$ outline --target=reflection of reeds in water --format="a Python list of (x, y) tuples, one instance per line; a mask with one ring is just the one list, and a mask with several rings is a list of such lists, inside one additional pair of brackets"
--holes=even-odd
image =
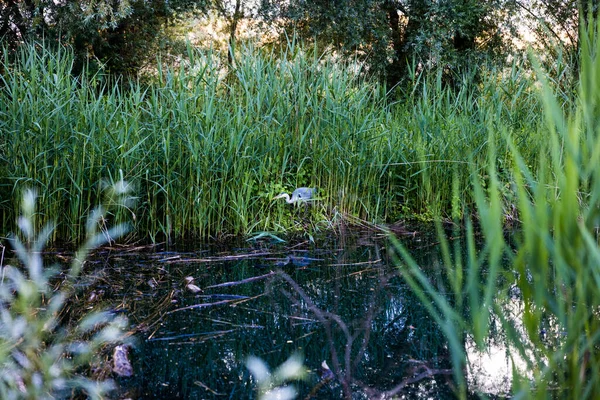
[[(439, 398), (451, 392), (445, 384), (450, 366), (443, 336), (404, 284), (399, 282), (398, 271), (387, 264), (385, 250), (381, 243), (372, 243), (367, 247), (341, 249), (337, 243), (333, 247), (324, 249), (295, 247), (291, 254), (277, 245), (259, 249), (236, 249), (234, 253), (208, 253), (202, 250), (191, 253), (151, 252), (135, 255), (122, 252), (102, 269), (116, 278), (106, 280), (122, 282), (121, 288), (112, 292), (113, 300), (128, 306), (128, 317), (138, 325), (136, 330), (141, 340), (134, 359), (141, 368), (125, 385), (138, 389), (141, 396), (170, 398), (179, 393), (211, 398), (209, 393), (229, 393), (235, 389), (239, 397), (250, 397), (256, 382), (238, 378), (249, 374), (242, 362), (250, 354), (258, 356), (269, 365), (280, 365), (291, 353), (302, 351), (305, 365), (311, 369), (307, 381), (295, 383), (303, 399), (314, 389), (317, 398), (344, 398), (369, 394), (370, 399), (396, 390), (398, 396), (428, 393)], [(197, 293), (186, 288), (192, 278), (201, 291)], [(281, 277), (280, 270), (293, 278), (294, 286)], [(331, 367), (329, 372), (317, 369), (324, 362)], [(325, 316), (324, 320), (318, 319), (314, 310)], [(342, 386), (349, 388), (345, 397)], [(331, 359), (337, 357), (337, 368)], [(344, 331), (350, 332), (351, 343)], [(181, 385), (169, 384), (183, 380)]]
[[(492, 146), (485, 176), (475, 178), (473, 184), (480, 226), (484, 241), (483, 250), (476, 249), (474, 228), (469, 221), (465, 233), (466, 251), (462, 251), (457, 239), (453, 245), (441, 230), (439, 235), (442, 242), (444, 283), (433, 285), (398, 242), (399, 263), (404, 277), (448, 337), (460, 396), (466, 397), (464, 369), (474, 346), (481, 352), (497, 348), (491, 341), (500, 340), (507, 354), (505, 359), (511, 394), (520, 398), (545, 398), (549, 396), (594, 399), (600, 397), (600, 381), (597, 377), (600, 370), (600, 319), (597, 311), (600, 306), (600, 250), (597, 233), (600, 222), (600, 118), (597, 106), (600, 102), (600, 37), (595, 27), (581, 32), (580, 84), (576, 100), (565, 106), (553, 92), (539, 66), (537, 71), (541, 81), (541, 95), (546, 123), (546, 135), (541, 145), (539, 163), (531, 165), (516, 145), (513, 133), (508, 127), (502, 132), (510, 152), (510, 160), (499, 160)], [(520, 222), (518, 230), (509, 235), (502, 230), (507, 189), (511, 192), (512, 204), (508, 204)], [(490, 126), (490, 139), (496, 136), (495, 128)], [(520, 304), (518, 313), (510, 304)], [(453, 294), (451, 300), (444, 298), (449, 293)]]
[[(293, 289), (285, 294), (296, 304), (304, 304), (310, 316), (318, 321), (325, 331), (327, 340), (328, 360), (324, 360), (321, 367), (321, 378), (310, 391), (307, 399), (314, 395), (325, 386), (332, 384), (341, 387), (342, 397), (350, 400), (356, 393), (362, 393), (371, 399), (381, 399), (392, 398), (398, 395), (408, 386), (434, 377), (452, 374), (451, 370), (432, 367), (428, 362), (419, 360), (408, 360), (414, 364), (404, 372), (404, 377), (387, 389), (373, 385), (368, 384), (357, 377), (359, 370), (368, 367), (369, 362), (375, 362), (371, 353), (373, 344), (371, 337), (378, 314), (382, 311), (383, 304), (379, 298), (386, 292), (389, 281), (395, 274), (390, 275), (382, 273), (378, 274), (378, 283), (373, 286), (364, 304), (361, 304), (362, 313), (355, 320), (345, 320), (339, 315), (331, 311), (327, 305), (320, 305), (293, 279), (286, 273), (279, 271), (277, 275)], [(331, 369), (326, 361), (332, 364)]]

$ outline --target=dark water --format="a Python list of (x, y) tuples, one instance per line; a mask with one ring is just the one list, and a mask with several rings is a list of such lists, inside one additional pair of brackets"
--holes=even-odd
[[(136, 334), (136, 343), (132, 353), (135, 374), (129, 378), (119, 378), (120, 396), (148, 399), (243, 399), (256, 398), (256, 387), (244, 363), (248, 355), (258, 356), (274, 369), (293, 354), (300, 353), (309, 373), (305, 381), (293, 383), (302, 399), (311, 394), (318, 399), (350, 398), (357, 399), (373, 398), (404, 383), (405, 387), (397, 393), (398, 398), (417, 398), (438, 399), (453, 398), (450, 357), (443, 334), (416, 297), (401, 279), (398, 270), (390, 260), (390, 251), (384, 239), (375, 241), (362, 237), (341, 242), (330, 239), (318, 246), (306, 242), (293, 247), (288, 244), (250, 243), (224, 251), (220, 249), (201, 249), (165, 252), (155, 249), (138, 252), (107, 252), (98, 254), (94, 260), (100, 274), (90, 290), (101, 295), (107, 305), (127, 314)], [(438, 257), (436, 245), (422, 236), (402, 239), (425, 268), (433, 268)], [(476, 390), (483, 390), (477, 381), (487, 381), (483, 372), (468, 378)], [(324, 360), (332, 371), (334, 380), (322, 382)], [(201, 291), (195, 294), (187, 287), (190, 277)], [(482, 387), (493, 395), (499, 390)]]

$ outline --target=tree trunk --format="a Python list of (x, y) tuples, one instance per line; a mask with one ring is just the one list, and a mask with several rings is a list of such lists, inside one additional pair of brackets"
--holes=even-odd
[[(402, 81), (407, 75), (409, 62), (407, 44), (419, 31), (427, 7), (424, 0), (420, 0), (412, 2), (409, 15), (406, 9), (400, 9), (401, 6), (394, 1), (390, 0), (384, 3), (384, 7), (388, 17), (388, 21), (391, 32), (391, 37), (394, 56), (392, 63), (387, 65), (386, 72), (386, 79), (388, 90), (392, 88)], [(400, 10), (407, 20), (405, 27), (401, 25)]]
[(236, 0), (234, 12), (231, 20), (229, 40), (228, 60), (230, 67), (234, 67), (235, 57), (235, 53), (236, 37), (237, 29), (239, 22), (242, 17), (241, 8), (241, 0)]
[(386, 77), (387, 80), (388, 90), (392, 88), (399, 83), (404, 72), (402, 69), (401, 63), (405, 63), (404, 44), (402, 38), (402, 34), (400, 24), (400, 17), (397, 10), (392, 1), (388, 1), (385, 6), (388, 17), (388, 20), (391, 31), (392, 47), (394, 51), (394, 58), (391, 64), (387, 66)]

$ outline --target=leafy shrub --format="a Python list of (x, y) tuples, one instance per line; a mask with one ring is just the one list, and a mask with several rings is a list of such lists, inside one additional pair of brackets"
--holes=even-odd
[[(101, 207), (94, 209), (87, 222), (88, 234), (87, 240), (77, 253), (68, 274), (58, 290), (53, 290), (53, 282), (58, 278), (59, 268), (44, 268), (41, 252), (52, 232), (54, 225), (48, 224), (37, 235), (33, 228), (36, 215), (36, 193), (29, 189), (23, 194), (22, 213), (18, 221), (22, 238), (16, 236), (11, 239), (21, 266), (3, 265), (1, 269), (0, 286), (0, 399), (31, 399), (64, 398), (83, 392), (91, 398), (99, 398), (114, 386), (110, 380), (99, 382), (78, 374), (106, 345), (124, 342), (123, 330), (127, 324), (126, 318), (106, 312), (93, 312), (88, 314), (75, 325), (71, 326), (61, 319), (67, 301), (74, 292), (74, 285), (81, 271), (85, 258), (90, 250), (121, 234), (124, 230), (124, 226), (118, 226), (110, 230), (98, 231), (106, 211)], [(119, 187), (112, 187), (113, 194), (120, 196), (126, 194), (126, 184)]]

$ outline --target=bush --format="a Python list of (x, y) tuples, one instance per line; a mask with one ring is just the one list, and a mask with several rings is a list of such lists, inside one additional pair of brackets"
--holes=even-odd
[(36, 217), (36, 193), (28, 189), (23, 196), (22, 213), (18, 221), (22, 238), (16, 236), (11, 239), (21, 266), (2, 266), (0, 284), (0, 399), (32, 399), (65, 398), (84, 391), (90, 398), (99, 398), (113, 387), (111, 380), (97, 381), (79, 375), (105, 346), (123, 342), (123, 330), (127, 325), (126, 318), (106, 312), (92, 312), (72, 326), (62, 318), (66, 303), (74, 292), (74, 284), (80, 273), (86, 256), (90, 250), (119, 235), (125, 230), (121, 225), (107, 231), (97, 232), (105, 213), (102, 207), (95, 208), (88, 220), (88, 238), (77, 254), (59, 290), (53, 290), (53, 284), (61, 271), (57, 268), (44, 268), (41, 252), (53, 229), (53, 224), (47, 224), (39, 234), (34, 233), (32, 220)]

